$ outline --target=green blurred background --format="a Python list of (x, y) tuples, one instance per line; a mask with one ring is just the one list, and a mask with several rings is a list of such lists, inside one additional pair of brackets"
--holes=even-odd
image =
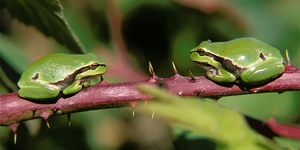
[[(213, 41), (224, 41), (247, 36), (254, 37), (279, 49), (282, 55), (288, 50), (292, 64), (300, 68), (300, 0), (200, 0), (196, 1), (184, 0), (116, 0), (111, 2), (115, 9), (111, 11), (107, 0), (63, 0), (64, 14), (71, 27), (89, 52), (94, 52), (108, 64), (108, 71), (104, 78), (109, 83), (123, 82), (140, 80), (148, 78), (148, 61), (152, 63), (156, 74), (161, 77), (169, 77), (174, 74), (171, 64), (173, 60), (181, 76), (188, 76), (190, 69), (196, 75), (204, 75), (204, 71), (189, 60), (189, 50), (196, 46), (202, 41), (209, 39)], [(7, 127), (0, 127), (0, 149), (90, 149), (171, 149), (183, 147), (185, 149), (197, 149), (197, 144), (188, 145), (179, 138), (173, 135), (170, 127), (161, 120), (151, 119), (151, 114), (144, 114), (137, 112), (135, 117), (131, 117), (131, 108), (100, 110), (78, 113), (71, 115), (72, 125), (68, 127), (67, 116), (50, 117), (51, 129), (47, 128), (45, 122), (40, 119), (28, 121), (20, 125), (18, 132), (18, 140), (16, 145), (13, 144), (13, 133)], [(66, 48), (57, 43), (54, 39), (45, 36), (33, 26), (27, 26), (12, 17), (6, 9), (2, 8), (0, 12), (0, 65), (6, 75), (15, 86), (22, 72), (30, 63), (47, 54), (58, 52), (70, 53)], [(274, 116), (279, 122), (299, 124), (300, 116), (300, 92), (285, 92), (281, 94), (275, 93), (256, 94), (240, 96), (223, 97), (218, 102), (223, 105), (230, 107), (258, 120), (266, 120)], [(119, 31), (122, 35), (121, 39), (115, 38), (113, 33), (122, 25)], [(0, 93), (12, 92), (0, 86)], [(125, 47), (119, 46), (123, 39)], [(114, 13), (119, 14), (119, 18), (115, 18)]]

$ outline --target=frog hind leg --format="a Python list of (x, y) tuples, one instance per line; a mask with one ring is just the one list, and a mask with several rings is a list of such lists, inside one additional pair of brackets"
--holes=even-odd
[(282, 63), (278, 63), (278, 60), (272, 60), (274, 61), (269, 60), (267, 61), (263, 61), (258, 64), (254, 65), (256, 66), (251, 67), (242, 73), (240, 77), (243, 82), (248, 83), (254, 84), (257, 83), (261, 83), (265, 81), (267, 81), (276, 77), (281, 74), (284, 70), (284, 66)]
[(29, 99), (42, 101), (46, 99), (51, 99), (55, 98), (59, 95), (60, 91), (61, 90), (53, 87), (47, 87), (41, 86), (41, 84), (33, 82), (32, 83), (31, 81), (30, 86), (23, 86), (27, 84), (26, 83), (22, 86), (19, 87), (21, 87), (19, 91), (18, 90), (18, 95), (23, 98)]

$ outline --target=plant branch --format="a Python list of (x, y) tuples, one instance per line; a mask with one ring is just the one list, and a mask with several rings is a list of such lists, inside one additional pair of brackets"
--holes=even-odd
[(236, 95), (252, 93), (275, 92), (280, 93), (286, 91), (291, 91), (300, 90), (300, 69), (289, 65), (287, 65), (283, 74), (278, 78), (273, 81), (263, 85), (250, 87), (242, 86), (238, 86), (234, 84), (230, 85), (220, 85), (215, 83), (203, 76), (197, 77), (184, 77), (177, 74), (175, 69), (175, 75), (169, 78), (160, 78), (154, 75), (152, 68), (150, 69), (151, 77), (150, 79), (141, 81), (122, 83), (118, 83), (110, 84), (103, 81), (103, 82), (97, 85), (89, 87), (74, 95), (69, 97), (62, 97), (55, 101), (47, 101), (43, 103), (39, 103), (27, 100), (21, 98), (15, 93), (4, 94), (0, 95), (0, 126), (14, 126), (19, 123), (28, 120), (43, 117), (46, 121), (50, 115), (56, 115), (69, 114), (77, 112), (91, 110), (109, 108), (126, 107), (130, 106), (129, 103), (138, 101), (154, 99), (151, 96), (143, 94), (136, 89), (136, 85), (142, 83), (154, 84), (163, 86), (171, 92), (183, 96), (196, 96), (208, 98), (219, 98), (223, 96)]

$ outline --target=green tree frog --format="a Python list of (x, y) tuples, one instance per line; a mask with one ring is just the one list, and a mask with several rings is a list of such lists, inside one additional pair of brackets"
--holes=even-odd
[(58, 53), (45, 56), (31, 64), (23, 73), (18, 83), (18, 85), (20, 88), (18, 92), (19, 96), (23, 98), (42, 101), (46, 99), (53, 99), (59, 97), (61, 94), (66, 95), (70, 94), (74, 94), (78, 92), (84, 87), (89, 87), (91, 79), (100, 78), (106, 71), (106, 65), (96, 57), (96, 55), (92, 53), (84, 54), (64, 54)]
[(271, 46), (254, 38), (240, 38), (225, 42), (217, 42), (203, 41), (201, 44), (190, 51), (190, 59), (204, 69), (208, 78), (216, 82), (240, 82), (248, 84), (257, 84), (265, 82), (276, 77), (281, 74), (284, 70), (283, 59), (279, 51)]

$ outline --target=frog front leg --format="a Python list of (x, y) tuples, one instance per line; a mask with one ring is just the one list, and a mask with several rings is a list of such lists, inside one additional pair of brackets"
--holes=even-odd
[(74, 94), (80, 91), (80, 89), (81, 91), (83, 87), (85, 82), (80, 80), (77, 80), (68, 86), (62, 91), (64, 95), (73, 94)]
[(206, 70), (206, 76), (210, 79), (217, 82), (234, 82), (236, 79), (236, 77), (231, 73), (225, 70), (221, 64), (217, 61), (216, 61), (211, 57), (206, 56), (202, 56), (195, 52), (194, 52), (190, 54), (190, 58), (202, 68), (205, 70)]
[(86, 78), (78, 79), (67, 87), (62, 91), (64, 95), (73, 94), (77, 93), (78, 92), (84, 88), (82, 87), (87, 87), (91, 85), (91, 81), (95, 82), (94, 84), (98, 83), (102, 80), (101, 79), (100, 77), (94, 77), (92, 78), (88, 77)]
[(214, 69), (205, 69), (207, 70), (206, 73), (207, 77), (212, 80), (218, 82), (225, 82), (223, 83), (233, 82), (237, 79), (236, 78), (234, 75), (227, 71), (222, 69), (216, 68), (212, 68)]
[(258, 83), (269, 80), (274, 78), (280, 74), (284, 71), (284, 65), (276, 59), (271, 59), (260, 62), (249, 68), (245, 71), (242, 73), (240, 77), (243, 82), (248, 83)]
[(20, 85), (20, 89), (18, 92), (19, 96), (23, 98), (32, 99), (40, 100), (44, 99), (48, 99), (55, 98), (59, 95), (60, 91), (61, 90), (57, 88), (52, 86), (46, 85), (42, 85), (41, 83), (35, 82), (24, 82)]

